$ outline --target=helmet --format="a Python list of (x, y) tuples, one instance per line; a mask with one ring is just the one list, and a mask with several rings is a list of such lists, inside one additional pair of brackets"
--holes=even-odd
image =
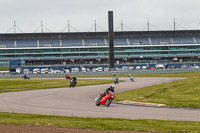
[(130, 73), (129, 76), (131, 75)]
[(111, 88), (114, 88), (114, 85), (111, 85)]
[(114, 72), (113, 75), (116, 75)]

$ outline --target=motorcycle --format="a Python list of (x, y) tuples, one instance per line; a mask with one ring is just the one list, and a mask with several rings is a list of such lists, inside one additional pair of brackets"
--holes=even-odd
[(134, 81), (134, 77), (130, 77), (130, 79), (133, 83)]
[(70, 76), (66, 74), (65, 77), (66, 79), (70, 79)]
[(114, 79), (114, 83), (116, 84), (120, 83), (118, 81), (118, 78), (116, 76)]
[(99, 97), (95, 99), (96, 105), (97, 106), (104, 105), (108, 107), (112, 102), (115, 96), (113, 92), (109, 91), (108, 92), (105, 96), (100, 99), (99, 98), (101, 97)]
[(70, 79), (70, 88), (73, 87), (74, 88), (76, 84), (74, 80), (75, 79)]
[(23, 75), (23, 78), (26, 79), (30, 79), (30, 77), (26, 75)]

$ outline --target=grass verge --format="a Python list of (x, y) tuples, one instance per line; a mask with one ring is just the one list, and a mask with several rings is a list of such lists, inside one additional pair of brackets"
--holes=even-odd
[(9, 67), (0, 67), (0, 71), (9, 71)]
[(85, 129), (106, 130), (126, 130), (141, 131), (162, 132), (199, 132), (200, 130), (200, 122), (186, 121), (175, 121), (153, 120), (132, 120), (128, 119), (104, 118), (87, 118), (69, 117), (55, 116), (45, 115), (27, 114), (7, 113), (0, 113), (0, 123), (5, 124), (13, 124), (20, 125), (18, 124), (27, 125), (46, 125), (50, 126), (53, 125), (61, 127), (69, 127)]
[[(48, 78), (50, 79), (45, 79), (39, 78), (41, 79), (22, 80), (24, 79), (16, 79), (10, 80), (12, 79), (6, 79), (0, 80), (0, 93), (5, 92), (21, 91), (28, 90), (44, 89), (53, 88), (60, 88), (69, 87), (70, 81), (71, 80), (61, 79), (54, 79)], [(102, 84), (113, 83), (113, 80), (104, 80), (86, 79), (78, 79), (77, 82), (78, 82), (76, 86), (84, 86), (91, 85)]]
[(135, 90), (128, 91), (117, 94), (116, 95), (115, 101), (126, 101), (124, 100), (139, 102), (157, 103), (162, 104), (166, 104), (167, 106), (174, 107), (183, 107), (196, 108), (200, 108), (200, 81), (200, 73), (176, 73), (172, 74), (149, 74), (139, 75), (137, 76), (144, 77), (184, 77), (187, 79), (175, 81), (173, 82), (156, 85)]

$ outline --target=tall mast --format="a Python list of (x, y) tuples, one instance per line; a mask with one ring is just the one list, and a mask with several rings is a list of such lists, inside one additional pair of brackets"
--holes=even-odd
[(16, 24), (14, 20), (14, 33), (16, 33)]
[(68, 32), (70, 32), (70, 23), (68, 19)]
[(123, 20), (121, 18), (121, 31), (123, 31)]
[(43, 34), (43, 21), (41, 19), (41, 31)]
[(95, 33), (97, 30), (96, 19), (95, 22)]
[(176, 30), (176, 26), (175, 17), (174, 20), (174, 32)]

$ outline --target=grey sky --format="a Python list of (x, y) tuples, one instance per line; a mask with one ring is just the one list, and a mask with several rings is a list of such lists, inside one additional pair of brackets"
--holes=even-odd
[[(81, 32), (90, 31), (88, 30), (94, 31), (94, 29), (91, 29), (94, 24), (95, 19), (98, 25), (107, 31), (108, 17), (108, 12), (109, 10), (114, 12), (114, 26), (116, 30), (120, 24), (122, 18), (124, 24), (130, 28), (134, 30), (143, 30), (143, 29), (147, 23), (147, 19), (149, 19), (150, 23), (154, 26), (160, 30), (169, 30), (173, 23), (173, 19), (176, 18), (176, 22), (182, 26), (187, 29), (196, 29), (200, 21), (199, 13), (200, 13), (200, 0), (0, 0), (0, 33), (4, 33), (8, 31), (13, 25), (14, 20), (16, 21), (16, 25), (24, 32), (34, 32), (40, 25), (42, 19), (44, 24), (51, 32), (59, 32), (63, 30), (67, 24), (69, 19), (71, 25)], [(97, 28), (98, 31), (103, 31), (99, 28)], [(156, 30), (153, 26), (151, 29)], [(181, 27), (177, 27), (178, 29), (182, 29)], [(124, 27), (124, 29), (130, 30), (129, 29)], [(19, 29), (16, 31), (20, 33)], [(200, 26), (197, 28), (200, 29)]]

